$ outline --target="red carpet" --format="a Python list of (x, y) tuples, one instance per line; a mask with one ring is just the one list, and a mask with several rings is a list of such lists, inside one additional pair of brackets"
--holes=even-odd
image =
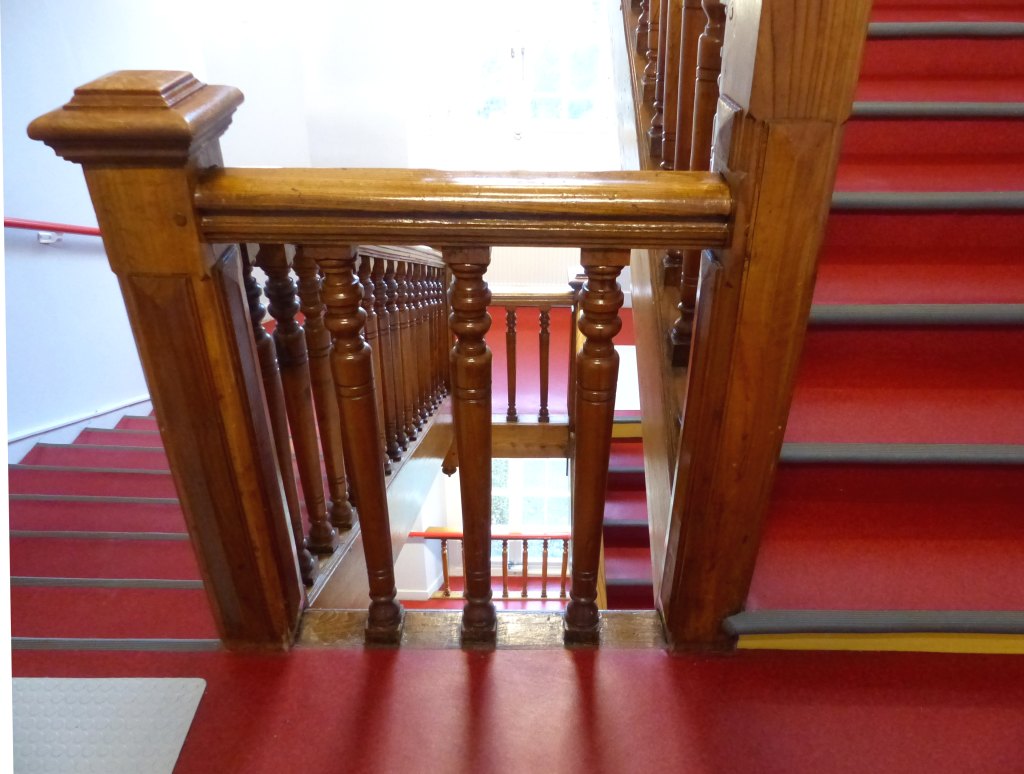
[[(1020, 466), (834, 464), (781, 464), (747, 606), (759, 610), (1024, 610), (1024, 469)], [(958, 444), (1024, 444), (1024, 328), (1005, 326), (813, 326), (806, 340), (785, 438), (788, 442)], [(815, 304), (1024, 304), (1024, 216), (1018, 211), (894, 211), (864, 209), (831, 213), (814, 299)], [(836, 191), (1024, 191), (1024, 121), (1019, 118), (912, 118), (854, 115), (844, 139)], [(883, 100), (1024, 101), (1024, 41), (1019, 37), (1002, 39), (961, 38), (869, 40), (857, 99)], [(957, 3), (945, 1), (907, 4), (890, 0), (875, 4), (874, 21), (1021, 21), (1024, 11), (1021, 2)]]
[(1024, 719), (1024, 674), (1014, 657), (909, 654), (741, 652), (730, 658), (671, 657), (657, 651), (501, 651), (491, 654), (452, 651), (306, 650), (283, 657), (236, 656), (220, 653), (164, 654), (14, 652), (14, 672), (20, 676), (115, 676), (202, 677), (209, 682), (180, 757), (177, 772), (373, 772), (379, 774), (406, 772), (609, 772), (749, 772), (791, 774), (982, 772), (1012, 772), (1020, 768)]

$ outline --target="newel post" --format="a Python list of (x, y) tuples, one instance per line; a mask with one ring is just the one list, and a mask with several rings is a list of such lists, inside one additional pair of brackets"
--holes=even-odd
[[(811, 303), (817, 259), (829, 210), (843, 126), (850, 112), (871, 5), (870, 0), (836, 0), (822, 4), (799, 0), (752, 0), (729, 3), (711, 169), (724, 173), (735, 199), (732, 240), (728, 248), (703, 253), (667, 549), (659, 602), (672, 646), (678, 649), (720, 649), (732, 646), (722, 621), (743, 609), (752, 576), (783, 438)], [(721, 4), (704, 2), (709, 10)]]
[(219, 141), (243, 95), (235, 88), (204, 85), (185, 72), (130, 71), (111, 74), (78, 88), (69, 104), (32, 122), (28, 132), (68, 160), (82, 164), (112, 270), (118, 276), (188, 528), (221, 638), (230, 647), (286, 648), (291, 644), (304, 600), (255, 350), (249, 330), (240, 259), (237, 248), (203, 244), (192, 201), (195, 178), (204, 168), (221, 164)]

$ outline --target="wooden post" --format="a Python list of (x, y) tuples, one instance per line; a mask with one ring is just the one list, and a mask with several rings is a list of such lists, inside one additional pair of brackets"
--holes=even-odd
[(695, 321), (688, 389), (685, 400), (660, 602), (671, 644), (675, 649), (719, 649), (731, 646), (721, 621), (743, 609), (751, 580), (784, 432), (811, 302), (817, 258), (830, 206), (843, 125), (850, 112), (871, 5), (870, 0), (839, 0), (810, 6), (802, 0), (764, 0), (731, 4), (712, 168), (724, 173), (732, 186), (736, 203), (732, 244), (727, 249), (705, 252), (700, 275), (700, 307)]
[(667, 44), (667, 34), (668, 28), (667, 17), (671, 0), (659, 0), (657, 40), (655, 47), (654, 79), (655, 79), (652, 122), (648, 133), (651, 157), (660, 159), (663, 151), (664, 127), (665, 88), (666, 79), (665, 75), (666, 61), (668, 57)]
[(491, 258), (488, 247), (445, 248), (444, 257), (454, 276), (449, 298), (452, 311), (449, 323), (457, 341), (451, 352), (454, 430), (460, 466), (460, 483), (463, 511), (464, 552), (463, 557), (466, 594), (462, 626), (463, 642), (494, 643), (496, 634), (496, 616), (492, 598), (490, 566), (492, 474), (491, 387), (491, 352), (484, 339), (491, 322), (487, 309), (492, 296), (483, 277)]
[(670, 171), (677, 168), (675, 156), (678, 114), (681, 56), (681, 40), (683, 9), (683, 0), (665, 0), (665, 21), (667, 28), (666, 38), (663, 109), (662, 154), (661, 168)]
[(448, 598), (451, 596), (450, 581), (449, 558), (448, 543), (447, 539), (441, 538), (441, 552), (443, 577), (442, 596)]
[(429, 313), (427, 299), (426, 267), (421, 264), (415, 264), (415, 285), (417, 305), (416, 316), (416, 325), (414, 332), (417, 355), (416, 361), (418, 366), (420, 391), (419, 400), (419, 407), (421, 422), (426, 423), (431, 414), (432, 402), (430, 385), (429, 330), (428, 319)]
[(548, 572), (549, 548), (549, 541), (546, 537), (542, 543), (542, 578), (541, 599), (547, 599)]
[(659, 25), (662, 0), (648, 0), (648, 12), (647, 35), (645, 57), (646, 61), (645, 68), (642, 78), (643, 94), (643, 99), (646, 104), (654, 104), (656, 88), (659, 53), (658, 47), (660, 35), (660, 25)]
[(502, 539), (502, 598), (507, 600), (509, 596), (508, 577), (509, 566), (508, 545), (508, 539)]
[(508, 404), (506, 418), (506, 422), (518, 422), (518, 417), (516, 407), (516, 309), (513, 305), (506, 308), (506, 363), (508, 394)]
[(111, 267), (119, 279), (187, 525), (219, 633), (228, 647), (286, 648), (292, 643), (304, 599), (254, 346), (249, 331), (238, 249), (202, 243), (191, 195), (198, 173), (222, 162), (218, 140), (243, 96), (234, 88), (203, 85), (186, 72), (141, 71), (113, 73), (78, 89), (68, 106), (35, 120), (29, 128), (30, 136), (48, 143), (59, 155), (83, 166)]
[(577, 360), (576, 396), (575, 401), (576, 422), (575, 467), (573, 480), (572, 559), (571, 599), (566, 608), (564, 635), (566, 643), (596, 644), (599, 638), (599, 614), (596, 600), (605, 494), (609, 463), (619, 358), (612, 343), (621, 326), (619, 311), (623, 302), (623, 295), (617, 280), (622, 268), (630, 263), (630, 250), (583, 249), (582, 261), (587, 279), (582, 292), (579, 328), (585, 339)]
[(339, 530), (349, 530), (353, 525), (354, 515), (349, 496), (341, 436), (340, 421), (330, 365), (331, 337), (324, 323), (324, 308), (321, 296), (321, 281), (317, 264), (299, 246), (292, 263), (298, 277), (298, 290), (304, 321), (303, 327), (307, 346), (312, 393), (331, 500), (329, 508), (331, 524)]
[(342, 424), (343, 446), (357, 495), (358, 515), (369, 583), (370, 605), (365, 635), (367, 643), (396, 644), (400, 642), (404, 613), (396, 598), (393, 557), (384, 472), (379, 451), (380, 427), (381, 423), (376, 396), (372, 351), (363, 337), (365, 312), (361, 307), (362, 289), (355, 272), (356, 250), (347, 248), (307, 247), (307, 253), (318, 261), (324, 272), (324, 298), (327, 309), (326, 324), (332, 335), (334, 344), (331, 362)]
[(269, 311), (276, 323), (273, 335), (283, 392), (286, 414), (309, 522), (307, 547), (316, 553), (332, 554), (338, 544), (338, 534), (328, 519), (308, 364), (305, 336), (295, 317), (299, 310), (296, 286), (290, 275), (290, 264), (283, 245), (261, 245), (255, 261), (267, 274), (266, 293), (269, 300)]

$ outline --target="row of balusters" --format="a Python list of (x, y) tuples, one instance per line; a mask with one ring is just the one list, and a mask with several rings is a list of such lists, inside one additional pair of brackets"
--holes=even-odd
[[(283, 485), (303, 580), (308, 586), (316, 580), (318, 565), (315, 556), (333, 554), (339, 543), (339, 533), (352, 528), (359, 504), (358, 475), (349, 475), (348, 466), (364, 464), (377, 465), (383, 477), (391, 474), (447, 393), (449, 341), (445, 300), (445, 269), (439, 259), (409, 260), (359, 247), (352, 276), (361, 292), (358, 304), (374, 390), (363, 390), (376, 404), (378, 458), (366, 451), (374, 447), (361, 437), (358, 445), (344, 443), (338, 396), (337, 362), (332, 365), (333, 333), (343, 333), (354, 323), (351, 305), (331, 310), (329, 269), (338, 252), (318, 256), (309, 248), (259, 244), (254, 254), (243, 244), (244, 284)], [(335, 302), (340, 292), (352, 299), (350, 279), (333, 277)], [(308, 525), (304, 531), (295, 472), (296, 468)], [(262, 289), (252, 268), (260, 268), (266, 276)], [(274, 325), (265, 325), (268, 310)]]
[[(643, 58), (642, 90), (644, 102), (652, 110), (647, 139), (650, 159), (662, 169), (702, 171), (710, 168), (714, 118), (719, 97), (719, 79), (726, 22), (726, 9), (721, 0), (634, 0), (633, 6), (639, 13), (635, 34), (636, 53)], [(667, 250), (663, 258), (665, 285), (678, 285), (680, 296), (678, 314), (671, 331), (673, 365), (686, 365), (695, 311), (701, 250)]]

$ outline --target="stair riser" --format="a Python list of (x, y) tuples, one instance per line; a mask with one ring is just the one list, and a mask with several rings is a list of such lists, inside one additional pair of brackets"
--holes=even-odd
[(942, 162), (949, 163), (987, 156), (1005, 161), (1015, 158), (1019, 161), (1024, 155), (1024, 119), (919, 119), (897, 118), (855, 118), (847, 124), (844, 135), (840, 163), (855, 161), (862, 157), (891, 159), (895, 163), (918, 158), (935, 161), (937, 156), (946, 158)]
[(1024, 77), (1024, 41), (1018, 38), (997, 39), (971, 38), (936, 38), (932, 39), (868, 39), (861, 71), (861, 80), (922, 77), (930, 79), (963, 78), (966, 70), (972, 78), (986, 77), (991, 78)]
[(11, 542), (11, 576), (89, 578), (151, 578), (185, 580), (199, 580), (200, 574), (189, 541), (121, 540), (100, 540), (33, 537), (29, 538), (12, 537)]
[(22, 460), (22, 464), (78, 467), (113, 468), (151, 470), (169, 470), (169, 463), (162, 448), (142, 448), (136, 447), (131, 449), (115, 448), (90, 448), (76, 445), (58, 446), (40, 446), (34, 447)]
[(130, 446), (157, 448), (163, 448), (160, 435), (156, 432), (136, 432), (122, 433), (117, 431), (98, 429), (86, 429), (81, 432), (73, 442), (76, 444)]
[(606, 522), (604, 528), (604, 536), (605, 544), (623, 547), (650, 547), (649, 527), (646, 523), (638, 524), (610, 524)]
[(73, 502), (38, 500), (15, 500), (10, 501), (10, 529), (15, 530), (39, 530), (151, 532), (185, 532), (184, 516), (178, 504), (122, 502)]

